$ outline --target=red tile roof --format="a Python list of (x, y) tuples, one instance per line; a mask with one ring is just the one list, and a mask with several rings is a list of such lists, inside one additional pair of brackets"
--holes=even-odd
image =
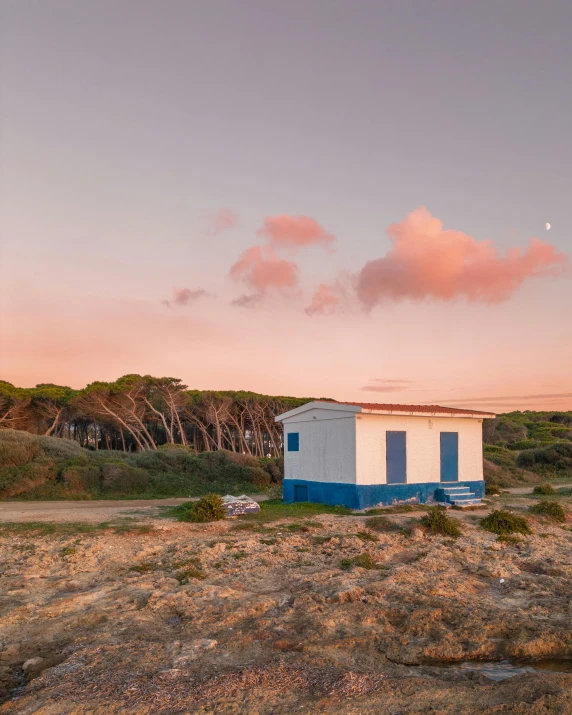
[(337, 403), (361, 407), (366, 410), (375, 410), (408, 413), (412, 412), (434, 414), (442, 414), (477, 415), (488, 416), (495, 413), (474, 410), (440, 406), (434, 405), (414, 405), (392, 404), (364, 403), (352, 402)]

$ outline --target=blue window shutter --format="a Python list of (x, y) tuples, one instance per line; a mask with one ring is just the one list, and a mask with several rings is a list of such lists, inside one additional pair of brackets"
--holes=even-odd
[(287, 447), (289, 452), (299, 451), (299, 433), (290, 432), (287, 436)]
[(458, 481), (458, 432), (440, 432), (440, 457), (441, 467), (440, 482), (447, 482)]
[(386, 431), (386, 480), (388, 484), (407, 483), (406, 472), (406, 431)]

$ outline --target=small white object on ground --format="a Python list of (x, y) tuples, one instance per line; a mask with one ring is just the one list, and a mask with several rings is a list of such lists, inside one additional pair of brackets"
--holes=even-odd
[(237, 497), (231, 495), (227, 495), (222, 498), (223, 504), (228, 516), (234, 516), (252, 513), (256, 513), (260, 511), (260, 506), (256, 501), (245, 495)]
[(502, 585), (505, 581), (505, 579), (503, 578), (502, 579), (501, 577), (500, 582)]
[(44, 661), (44, 658), (40, 657), (31, 658), (24, 662), (22, 668), (24, 672), (28, 672), (30, 670), (34, 669)]

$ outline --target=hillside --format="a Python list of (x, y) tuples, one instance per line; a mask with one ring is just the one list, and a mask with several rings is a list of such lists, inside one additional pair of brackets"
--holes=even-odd
[(528, 483), (535, 482), (542, 478), (572, 477), (572, 411), (566, 412), (527, 411), (502, 414), (493, 420), (485, 420), (483, 426), (485, 478), (487, 482), (502, 487), (516, 486), (520, 483)]
[(72, 440), (34, 435), (22, 431), (0, 430), (0, 498), (43, 499), (150, 498), (177, 496), (199, 496), (212, 491), (223, 493), (254, 493), (282, 480), (281, 463), (279, 459), (261, 458), (223, 451), (195, 453), (187, 447), (171, 446), (152, 451), (134, 453), (85, 449)]

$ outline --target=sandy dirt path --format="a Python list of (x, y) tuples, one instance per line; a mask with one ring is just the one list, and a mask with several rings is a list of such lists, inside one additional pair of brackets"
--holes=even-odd
[[(49, 522), (81, 522), (98, 523), (119, 518), (133, 516), (143, 517), (147, 516), (152, 517), (158, 514), (160, 507), (169, 506), (174, 506), (194, 499), (184, 498), (172, 498), (170, 499), (142, 500), (71, 501), (49, 501), (45, 502), (21, 501), (12, 501), (0, 502), (0, 522), (30, 522), (34, 521)], [(534, 487), (523, 487), (506, 489), (510, 494), (519, 495), (532, 493)], [(267, 499), (266, 495), (256, 495), (252, 497), (258, 501)], [(572, 484), (558, 484), (557, 487), (572, 487)]]
[[(197, 499), (183, 498), (171, 498), (169, 499), (143, 500), (60, 501), (19, 501), (12, 501), (0, 502), (0, 522), (81, 522), (98, 523), (124, 517), (136, 516), (141, 517), (147, 516), (152, 517), (157, 515), (160, 507), (177, 505), (187, 501), (192, 501)], [(268, 498), (262, 494), (252, 497), (259, 501)]]

